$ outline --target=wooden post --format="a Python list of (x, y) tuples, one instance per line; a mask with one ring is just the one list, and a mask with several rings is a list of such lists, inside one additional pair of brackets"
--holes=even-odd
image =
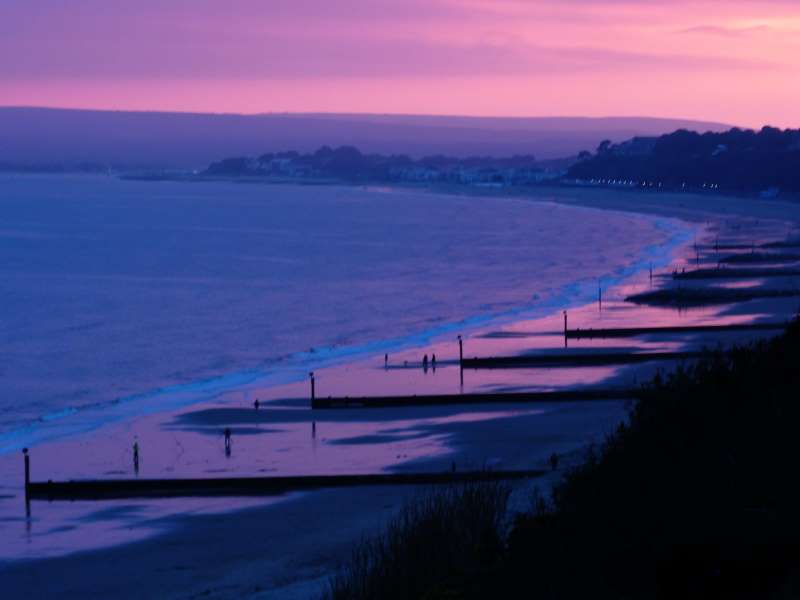
[(567, 311), (565, 310), (563, 311), (564, 323), (564, 334), (565, 338), (567, 337), (568, 325), (568, 320)]
[(311, 390), (311, 398), (312, 404), (315, 399), (315, 378), (314, 373), (313, 371), (309, 373), (310, 378)]
[(652, 262), (651, 261), (649, 268), (649, 278), (650, 282), (652, 282), (653, 276)]
[(30, 527), (31, 507), (29, 491), (30, 489), (30, 459), (27, 448), (23, 448), (24, 462), (25, 495), (26, 525), (29, 530)]
[(461, 335), (458, 335), (457, 339), (459, 344), (459, 365), (460, 385), (459, 392), (463, 393), (464, 380), (463, 363), (463, 339)]
[(28, 491), (30, 484), (30, 459), (27, 448), (23, 448), (24, 462), (25, 491), (27, 498)]

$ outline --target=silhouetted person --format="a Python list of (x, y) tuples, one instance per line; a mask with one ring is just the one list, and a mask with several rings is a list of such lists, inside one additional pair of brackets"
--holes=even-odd
[(138, 441), (135, 441), (133, 447), (133, 454), (134, 470), (138, 475), (139, 467), (139, 448)]
[(226, 456), (230, 456), (231, 452), (231, 432), (230, 428), (225, 428), (224, 432), (224, 436), (225, 452)]
[(556, 470), (558, 466), (559, 458), (557, 453), (552, 453), (549, 459), (550, 465), (552, 470), (554, 471)]
[(435, 354), (433, 354), (431, 360), (431, 366), (434, 372), (436, 369), (436, 358)]
[(428, 356), (429, 355), (425, 354), (423, 360), (423, 368), (426, 372), (428, 368)]
[(316, 436), (316, 423), (315, 421), (316, 420), (312, 421), (312, 438), (315, 438)]
[(388, 353), (386, 353), (384, 357), (384, 363), (385, 369), (388, 369)]
[(257, 411), (260, 407), (260, 403), (258, 399), (257, 398), (254, 402), (254, 407)]

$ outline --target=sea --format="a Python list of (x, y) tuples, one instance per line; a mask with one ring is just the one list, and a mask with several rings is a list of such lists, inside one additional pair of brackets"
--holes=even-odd
[(443, 194), (424, 189), (235, 182), (139, 181), (108, 175), (41, 175), (0, 173), (0, 454), (94, 429), (110, 421), (206, 401), (236, 387), (279, 385), (305, 378), (310, 370), (407, 348), (490, 324), (529, 318), (593, 300), (599, 287), (610, 286), (639, 271), (670, 262), (671, 252), (693, 234), (685, 224), (666, 218), (564, 205), (550, 200), (545, 189), (511, 197), (497, 193)]

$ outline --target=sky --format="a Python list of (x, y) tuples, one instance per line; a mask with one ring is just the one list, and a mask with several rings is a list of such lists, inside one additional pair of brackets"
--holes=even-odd
[(800, 127), (800, 0), (135, 0), (0, 0), (0, 105), (215, 112), (350, 112), (516, 116), (651, 116), (704, 119), (751, 127), (768, 125)]

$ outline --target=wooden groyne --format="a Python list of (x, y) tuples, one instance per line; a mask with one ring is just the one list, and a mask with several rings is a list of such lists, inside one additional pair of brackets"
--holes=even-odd
[(134, 498), (157, 498), (213, 496), (263, 496), (278, 495), (290, 492), (328, 488), (383, 485), (427, 485), (527, 479), (542, 476), (545, 470), (517, 470), (501, 471), (486, 470), (482, 471), (467, 471), (375, 474), (285, 476), (267, 477), (180, 479), (125, 479), (30, 482), (26, 483), (26, 499), (31, 500), (100, 500)]
[(566, 331), (566, 337), (572, 339), (615, 338), (621, 338), (652, 334), (666, 334), (703, 333), (782, 330), (787, 326), (782, 323), (755, 323), (749, 324), (706, 325), (686, 326), (637, 327), (629, 328), (619, 328), (575, 329)]
[(599, 366), (630, 364), (635, 364), (653, 361), (674, 360), (685, 360), (698, 358), (704, 354), (700, 352), (682, 351), (684, 352), (606, 352), (571, 354), (549, 354), (506, 356), (464, 359), (462, 365), (464, 369), (522, 368), (555, 366), (564, 367)]
[(708, 306), (716, 304), (726, 304), (759, 299), (776, 298), (784, 298), (800, 296), (800, 288), (789, 289), (755, 288), (731, 288), (710, 287), (706, 288), (667, 288), (650, 292), (646, 292), (628, 296), (625, 301), (640, 305), (685, 307), (702, 306)]
[(703, 244), (695, 244), (696, 249), (720, 251), (731, 250), (749, 250), (753, 251), (757, 248), (769, 249), (778, 248), (800, 248), (800, 240), (785, 240), (783, 241), (776, 241), (758, 244), (754, 243), (725, 243)]
[(800, 254), (786, 253), (762, 253), (752, 252), (750, 253), (736, 254), (724, 257), (719, 260), (720, 263), (735, 264), (744, 264), (767, 263), (777, 264), (797, 262), (800, 261)]
[(716, 243), (714, 244), (695, 244), (695, 250), (712, 250), (716, 251), (739, 250), (751, 250), (757, 247), (764, 247), (759, 245), (740, 243)]
[(762, 248), (800, 248), (800, 240), (786, 240), (784, 241), (779, 241), (767, 243), (761, 245)]
[(641, 390), (631, 389), (575, 389), (539, 392), (492, 393), (476, 394), (424, 395), (313, 398), (312, 409), (347, 409), (370, 408), (402, 408), (414, 406), (457, 405), (484, 404), (564, 402), (575, 401), (610, 401), (637, 398)]
[(791, 277), (800, 276), (800, 269), (796, 268), (787, 268), (777, 267), (775, 268), (706, 268), (674, 273), (671, 277), (676, 280), (731, 279), (756, 279), (772, 277)]

